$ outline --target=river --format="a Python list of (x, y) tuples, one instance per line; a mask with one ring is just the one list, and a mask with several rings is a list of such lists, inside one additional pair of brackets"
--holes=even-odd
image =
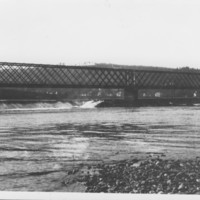
[(132, 158), (144, 155), (147, 156), (155, 155), (187, 159), (197, 157), (200, 153), (200, 107), (196, 106), (189, 107), (150, 107), (128, 108), (95, 108), (96, 103), (87, 102), (81, 106), (73, 106), (69, 103), (59, 103), (55, 105), (41, 104), (26, 106), (15, 104), (9, 106), (5, 103), (0, 105), (0, 191), (65, 191), (62, 181), (66, 175), (66, 171), (82, 164), (87, 164), (100, 162), (110, 162), (127, 158)]

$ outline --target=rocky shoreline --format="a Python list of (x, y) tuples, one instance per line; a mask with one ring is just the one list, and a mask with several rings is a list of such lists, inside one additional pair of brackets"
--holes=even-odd
[(73, 192), (108, 193), (139, 193), (147, 194), (151, 193), (166, 194), (200, 194), (200, 159), (189, 159), (185, 160), (175, 159), (169, 159), (157, 157), (150, 157), (141, 160), (137, 159), (118, 161), (114, 163), (100, 164), (84, 167), (80, 169), (74, 169), (69, 171), (68, 174), (63, 181), (64, 186), (69, 188), (68, 191), (74, 187)]

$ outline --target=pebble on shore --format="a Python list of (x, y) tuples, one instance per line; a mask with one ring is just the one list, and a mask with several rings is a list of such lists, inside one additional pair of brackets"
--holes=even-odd
[(135, 159), (135, 160), (120, 161), (114, 164), (99, 164), (95, 166), (90, 166), (86, 173), (81, 176), (79, 176), (78, 181), (83, 183), (86, 188), (86, 192), (93, 192), (98, 193), (102, 192), (109, 193), (143, 193), (176, 194), (200, 194), (200, 162), (198, 159), (194, 160), (171, 160), (163, 159), (159, 158), (150, 158), (140, 161)]

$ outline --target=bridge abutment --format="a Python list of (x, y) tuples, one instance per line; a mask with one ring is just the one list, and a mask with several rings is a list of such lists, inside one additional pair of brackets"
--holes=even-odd
[(124, 100), (127, 105), (137, 105), (138, 101), (138, 89), (128, 88), (124, 88)]

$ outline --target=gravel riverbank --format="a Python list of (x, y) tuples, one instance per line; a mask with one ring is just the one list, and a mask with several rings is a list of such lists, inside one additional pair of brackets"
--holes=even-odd
[[(141, 193), (178, 194), (200, 194), (200, 161), (198, 158), (191, 160), (183, 160), (165, 159), (158, 157), (154, 158), (148, 158), (141, 160), (136, 159), (119, 161), (113, 164), (99, 164), (91, 166), (84, 167), (80, 170), (75, 169), (69, 172), (65, 179), (63, 183), (68, 186), (72, 183), (77, 185), (74, 191), (97, 193), (103, 192), (108, 193)], [(72, 181), (68, 181), (71, 179)]]

